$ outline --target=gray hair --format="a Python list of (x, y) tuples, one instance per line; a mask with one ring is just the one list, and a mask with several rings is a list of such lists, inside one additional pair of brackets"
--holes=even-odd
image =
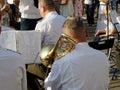
[(64, 22), (63, 27), (63, 28), (67, 28), (71, 30), (79, 30), (84, 28), (83, 21), (82, 19), (78, 19), (77, 17), (68, 16), (66, 21)]

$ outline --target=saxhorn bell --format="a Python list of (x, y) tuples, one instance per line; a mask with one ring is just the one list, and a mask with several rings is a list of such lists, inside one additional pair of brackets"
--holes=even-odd
[(65, 34), (61, 34), (56, 44), (55, 45), (53, 44), (49, 44), (43, 47), (40, 52), (39, 56), (42, 63), (43, 64), (48, 67), (51, 68), (53, 63), (55, 59), (59, 58), (65, 55), (73, 50), (75, 46), (75, 44), (77, 44), (75, 40), (71, 37)]

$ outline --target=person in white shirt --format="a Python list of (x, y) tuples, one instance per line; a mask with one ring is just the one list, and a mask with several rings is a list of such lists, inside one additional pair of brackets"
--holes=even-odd
[(21, 25), (20, 29), (23, 30), (35, 30), (35, 28), (37, 21), (41, 19), (41, 17), (39, 13), (39, 9), (37, 7), (35, 2), (38, 0), (20, 0), (19, 7), (19, 8), (21, 15)]
[(106, 27), (102, 29), (97, 31), (95, 34), (95, 36), (103, 37), (108, 36), (114, 36), (114, 35), (116, 31), (112, 23), (110, 22), (109, 21), (109, 26), (107, 28), (107, 22), (103, 22), (106, 24)]
[(58, 14), (55, 10), (55, 5), (53, 1), (54, 0), (40, 0), (39, 3), (39, 7), (40, 13), (43, 18), (43, 20), (38, 22), (36, 26), (35, 30), (39, 30), (41, 33), (41, 44), (42, 48), (43, 46), (51, 43), (51, 44), (55, 44), (59, 37), (62, 32), (62, 26), (64, 22), (66, 19), (66, 18)]
[(109, 6), (107, 7), (108, 0), (100, 0), (100, 4), (98, 16), (97, 24), (95, 36), (99, 36), (102, 37), (110, 35), (114, 35), (115, 31), (116, 32), (115, 28), (110, 19), (109, 15), (106, 15), (110, 13), (111, 9)]
[(82, 23), (83, 22), (79, 20), (79, 21), (74, 17), (69, 17), (65, 22), (63, 26), (63, 30), (64, 34), (66, 34), (72, 37), (77, 43), (75, 46), (75, 48), (70, 52), (64, 56), (60, 58), (55, 60), (52, 66), (51, 72), (49, 74), (45, 81), (45, 82), (44, 86), (46, 90), (106, 90), (108, 89), (109, 77), (109, 63), (106, 55), (102, 52), (97, 50), (90, 47), (86, 41), (87, 41), (87, 35), (86, 30), (83, 26)]

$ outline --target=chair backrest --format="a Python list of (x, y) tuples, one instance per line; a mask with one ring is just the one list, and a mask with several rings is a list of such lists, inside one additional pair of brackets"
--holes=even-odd
[(116, 55), (115, 59), (115, 63), (118, 71), (119, 69), (120, 71), (120, 54), (116, 54), (118, 53), (114, 54)]
[(115, 55), (115, 62), (117, 70), (120, 70), (120, 41), (119, 40), (115, 40), (113, 49), (114, 49), (116, 50), (112, 53)]

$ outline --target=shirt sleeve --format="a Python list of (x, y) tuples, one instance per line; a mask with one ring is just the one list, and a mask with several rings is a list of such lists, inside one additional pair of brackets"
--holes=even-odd
[(48, 76), (45, 81), (45, 86), (44, 86), (46, 90), (58, 90), (58, 89), (60, 86), (60, 81), (61, 83), (60, 78), (61, 78), (60, 75), (61, 70), (60, 69), (59, 65), (55, 64), (53, 64), (50, 74)]

